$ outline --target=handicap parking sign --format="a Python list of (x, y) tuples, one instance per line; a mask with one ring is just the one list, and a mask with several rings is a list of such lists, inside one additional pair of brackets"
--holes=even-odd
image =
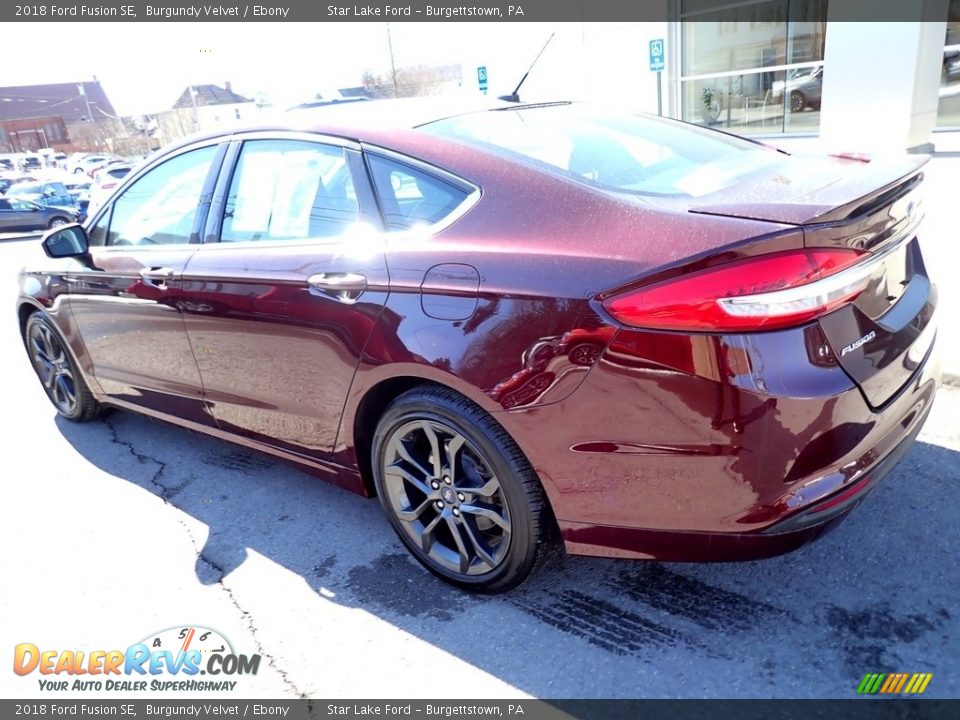
[(665, 67), (665, 52), (663, 39), (656, 39), (649, 42), (649, 62), (651, 71), (662, 71)]

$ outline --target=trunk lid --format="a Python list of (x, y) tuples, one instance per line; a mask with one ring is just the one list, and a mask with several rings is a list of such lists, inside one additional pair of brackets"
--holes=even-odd
[(897, 188), (906, 180), (917, 177), (920, 169), (928, 160), (928, 156), (912, 156), (868, 162), (830, 158), (791, 156), (788, 161), (771, 166), (767, 172), (761, 172), (728, 189), (691, 202), (689, 212), (800, 225), (840, 221), (864, 213), (866, 204), (882, 202), (885, 194)]
[(838, 363), (860, 387), (872, 408), (880, 408), (906, 384), (925, 359), (935, 339), (936, 327), (934, 316), (938, 294), (927, 273), (920, 245), (921, 222), (924, 212), (920, 194), (921, 174), (915, 174), (863, 199), (845, 220), (804, 227), (805, 243), (808, 247), (841, 246), (864, 250), (866, 255), (860, 266), (869, 275), (866, 289), (851, 303), (820, 319), (820, 325)]
[[(806, 248), (841, 247), (863, 251), (864, 257), (852, 270), (867, 277), (867, 286), (852, 302), (821, 318), (819, 324), (831, 355), (860, 388), (871, 408), (880, 409), (907, 383), (925, 359), (934, 341), (937, 293), (927, 274), (919, 242), (923, 209), (921, 188), (926, 157), (908, 157), (880, 162), (820, 161), (810, 166), (805, 159), (789, 177), (767, 176), (750, 181), (751, 187), (739, 187), (738, 195), (757, 199), (749, 203), (712, 197), (709, 204), (691, 206), (691, 212), (799, 225), (802, 229)], [(810, 175), (816, 165), (824, 172), (818, 181)]]

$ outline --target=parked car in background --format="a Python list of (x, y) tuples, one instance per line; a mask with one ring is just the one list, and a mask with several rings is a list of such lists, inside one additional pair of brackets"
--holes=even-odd
[(7, 194), (8, 196), (27, 200), (47, 206), (56, 207), (61, 207), (73, 210), (77, 209), (77, 202), (62, 182), (46, 181), (36, 181), (19, 183), (11, 187)]
[(106, 406), (133, 410), (300, 463), (345, 489), (378, 498), (387, 520), (413, 557), (436, 575), (461, 588), (493, 593), (515, 587), (548, 556), (557, 537), (574, 554), (677, 561), (731, 561), (785, 553), (823, 534), (863, 500), (908, 451), (930, 412), (938, 387), (936, 293), (921, 252), (923, 159), (913, 156), (872, 161), (794, 156), (735, 136), (663, 118), (568, 103), (529, 105), (433, 98), (344, 104), (289, 114), (290, 126), (213, 133), (168, 147), (131, 173), (86, 223), (50, 232), (42, 243), (47, 256), (21, 272), (18, 319), (27, 354), (53, 406), (68, 421), (90, 421)]
[(16, 166), (14, 160), (10, 158), (0, 158), (0, 171), (12, 171), (16, 170)]
[(30, 175), (24, 175), (17, 172), (1, 175), (0, 178), (0, 194), (7, 194), (13, 188), (20, 184), (34, 182), (35, 178)]
[(44, 165), (41, 157), (37, 155), (25, 155), (20, 158), (19, 165), (19, 169), (22, 171), (33, 171), (42, 169)]
[(87, 216), (89, 207), (91, 191), (93, 184), (93, 180), (85, 176), (75, 175), (64, 180), (64, 185), (74, 200), (80, 213), (82, 222)]
[(86, 155), (68, 162), (67, 167), (68, 172), (76, 174), (83, 174), (88, 175), (92, 169), (102, 165), (112, 158), (108, 156), (99, 154), (93, 155)]
[(788, 71), (786, 81), (774, 81), (772, 85), (772, 94), (775, 99), (781, 98), (785, 91), (788, 95), (790, 112), (800, 112), (807, 108), (819, 110), (821, 105), (823, 66), (817, 67), (801, 68)]
[(78, 211), (62, 208), (46, 207), (28, 200), (4, 197), (0, 197), (0, 232), (29, 231), (41, 230), (77, 222), (80, 218)]
[(89, 201), (88, 212), (94, 212), (110, 195), (134, 167), (129, 164), (114, 164), (107, 166), (100, 170), (89, 194)]
[(942, 74), (941, 81), (945, 84), (953, 83), (960, 80), (960, 44), (954, 44), (944, 46), (942, 66)]
[(107, 168), (115, 165), (125, 163), (121, 158), (111, 157), (96, 163), (91, 163), (86, 166), (86, 174), (95, 180), (97, 180), (100, 173)]

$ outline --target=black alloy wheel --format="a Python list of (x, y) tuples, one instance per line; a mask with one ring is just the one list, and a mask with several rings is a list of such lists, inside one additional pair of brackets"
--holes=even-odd
[(802, 92), (795, 90), (791, 92), (790, 99), (790, 108), (791, 112), (802, 112), (806, 106), (806, 99)]
[(101, 407), (93, 397), (66, 346), (65, 341), (49, 319), (39, 311), (30, 316), (25, 326), (24, 337), (28, 353), (35, 371), (46, 393), (59, 414), (69, 420), (81, 422), (93, 419), (100, 414)]
[(552, 522), (542, 488), (529, 463), (503, 428), (475, 404), (447, 389), (429, 386), (408, 391), (392, 403), (381, 419), (374, 438), (372, 458), (377, 492), (391, 525), (415, 558), (431, 571), (458, 587), (480, 592), (501, 592), (520, 584), (547, 553)]

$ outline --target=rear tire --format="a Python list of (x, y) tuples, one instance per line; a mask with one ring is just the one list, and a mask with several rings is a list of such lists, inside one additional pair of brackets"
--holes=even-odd
[(554, 522), (540, 482), (525, 456), (502, 427), (474, 403), (448, 389), (431, 386), (412, 389), (393, 401), (380, 419), (372, 443), (372, 469), (378, 497), (390, 523), (405, 546), (422, 565), (447, 582), (465, 590), (491, 594), (515, 588), (551, 554)]
[(802, 92), (795, 90), (791, 92), (790, 99), (790, 108), (791, 112), (801, 112), (806, 108), (807, 104), (806, 98)]
[(24, 330), (24, 339), (31, 362), (46, 393), (59, 414), (66, 419), (75, 422), (87, 422), (101, 415), (102, 407), (93, 397), (64, 340), (52, 321), (39, 311), (29, 317)]

